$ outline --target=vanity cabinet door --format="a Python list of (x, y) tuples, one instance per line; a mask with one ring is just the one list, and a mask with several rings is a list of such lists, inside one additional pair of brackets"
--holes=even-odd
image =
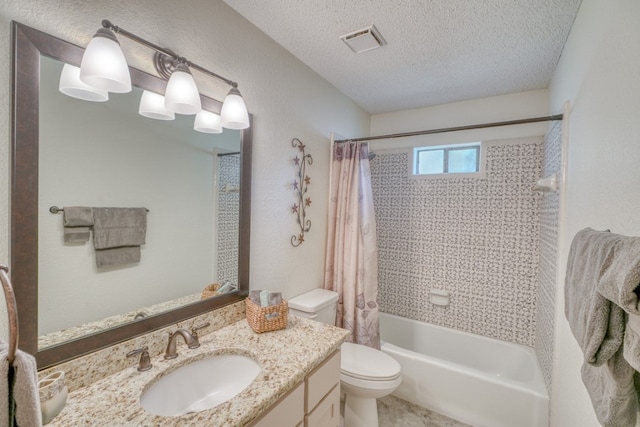
[(338, 427), (340, 417), (340, 351), (337, 350), (315, 369), (298, 385), (290, 392), (273, 405), (262, 417), (249, 426), (254, 427)]
[(318, 367), (308, 375), (305, 381), (306, 385), (305, 413), (310, 414), (321, 400), (332, 390), (334, 386), (340, 382), (340, 351), (338, 350), (330, 356)]
[(272, 408), (265, 415), (252, 425), (254, 427), (296, 427), (300, 426), (304, 419), (304, 404), (305, 388), (304, 383), (300, 383), (294, 390), (287, 395)]
[(316, 407), (311, 413), (305, 416), (305, 427), (338, 427), (340, 418), (340, 387), (337, 383), (333, 388)]

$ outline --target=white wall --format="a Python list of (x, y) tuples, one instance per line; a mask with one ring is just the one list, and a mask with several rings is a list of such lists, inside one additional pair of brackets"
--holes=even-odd
[(586, 427), (599, 425), (580, 377), (582, 355), (565, 319), (563, 286), (568, 252), (571, 240), (577, 231), (587, 226), (635, 236), (640, 235), (640, 198), (637, 193), (640, 185), (640, 46), (640, 2), (633, 0), (616, 0), (605, 2), (597, 0), (584, 0), (578, 14), (549, 89), (551, 113), (562, 113), (564, 101), (570, 101), (569, 140), (565, 203), (561, 206), (554, 373), (553, 377), (551, 415), (552, 426), (571, 427)]
[[(371, 135), (381, 135), (453, 127), (539, 117), (548, 115), (548, 99), (546, 90), (536, 90), (512, 94), (429, 107), (375, 115), (371, 116)], [(547, 128), (547, 123), (541, 123), (470, 130), (402, 138), (373, 141), (370, 145), (375, 149), (389, 149), (414, 146), (461, 143), (465, 142), (520, 138), (545, 135)]]
[[(252, 190), (251, 284), (253, 288), (281, 289), (287, 298), (322, 285), (328, 187), (328, 140), (331, 130), (348, 137), (365, 135), (369, 130), (369, 115), (221, 1), (201, 0), (162, 2), (151, 0), (126, 1), (64, 0), (49, 2), (34, 0), (4, 0), (0, 5), (0, 105), (0, 196), (0, 262), (8, 263), (10, 101), (11, 79), (10, 21), (14, 20), (81, 45), (86, 45), (105, 18), (160, 45), (169, 47), (199, 64), (237, 81), (250, 111), (255, 115)], [(296, 153), (289, 143), (294, 136), (304, 141), (315, 162), (308, 170), (311, 180), (309, 195), (313, 202), (308, 212), (312, 225), (311, 232), (305, 236), (305, 243), (297, 248), (290, 247), (290, 236), (296, 233), (295, 219), (289, 212), (294, 199), (286, 184), (294, 180), (295, 169), (289, 161)]]

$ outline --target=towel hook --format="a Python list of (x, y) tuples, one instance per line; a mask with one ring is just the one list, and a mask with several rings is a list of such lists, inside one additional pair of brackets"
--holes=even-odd
[(6, 302), (9, 320), (9, 346), (7, 359), (10, 364), (14, 361), (19, 336), (19, 332), (17, 312), (17, 306), (13, 289), (11, 282), (7, 274), (9, 270), (5, 265), (0, 264), (0, 279), (4, 293)]

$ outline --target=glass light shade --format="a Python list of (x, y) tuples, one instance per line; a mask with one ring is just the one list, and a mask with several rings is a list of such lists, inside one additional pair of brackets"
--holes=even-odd
[(172, 112), (165, 108), (165, 97), (159, 94), (150, 91), (144, 90), (140, 100), (139, 109), (139, 114), (146, 117), (159, 120), (174, 120), (176, 115)]
[(131, 80), (127, 63), (119, 44), (112, 31), (102, 27), (94, 36), (85, 50), (81, 63), (80, 80), (93, 87), (111, 92), (120, 93), (126, 93), (131, 91)]
[(201, 110), (196, 116), (194, 126), (194, 130), (201, 132), (215, 134), (222, 133), (223, 131), (221, 123), (221, 118), (218, 114), (204, 110)]
[(83, 100), (95, 102), (103, 102), (108, 101), (109, 98), (108, 91), (94, 88), (86, 84), (80, 80), (80, 68), (69, 64), (64, 64), (60, 77), (59, 86), (59, 91), (64, 94), (71, 97)]
[(199, 93), (195, 82), (188, 68), (184, 63), (180, 63), (173, 72), (170, 77), (166, 88), (165, 97), (165, 107), (169, 110), (179, 114), (195, 114), (201, 111), (201, 102)]
[(222, 126), (229, 129), (245, 129), (249, 127), (249, 119), (247, 109), (243, 99), (238, 89), (233, 86), (224, 100), (221, 112), (221, 118)]

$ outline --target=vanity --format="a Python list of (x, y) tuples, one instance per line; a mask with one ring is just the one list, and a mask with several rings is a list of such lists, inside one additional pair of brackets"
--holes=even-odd
[[(292, 426), (337, 426), (339, 417), (339, 387), (340, 345), (349, 336), (346, 330), (290, 315), (287, 329), (260, 334), (255, 334), (244, 318), (201, 337), (201, 348), (190, 350), (181, 340), (178, 345), (178, 358), (165, 361), (162, 354), (151, 356), (152, 369), (139, 373), (135, 360), (128, 359), (128, 367), (70, 392), (66, 406), (50, 425), (60, 427), (105, 423), (122, 426), (179, 426)], [(249, 386), (233, 398), (210, 409), (174, 417), (163, 417), (150, 414), (141, 406), (140, 397), (147, 387), (166, 373), (196, 360), (223, 354), (245, 355), (259, 364), (260, 372)], [(120, 358), (126, 357), (120, 352)]]

